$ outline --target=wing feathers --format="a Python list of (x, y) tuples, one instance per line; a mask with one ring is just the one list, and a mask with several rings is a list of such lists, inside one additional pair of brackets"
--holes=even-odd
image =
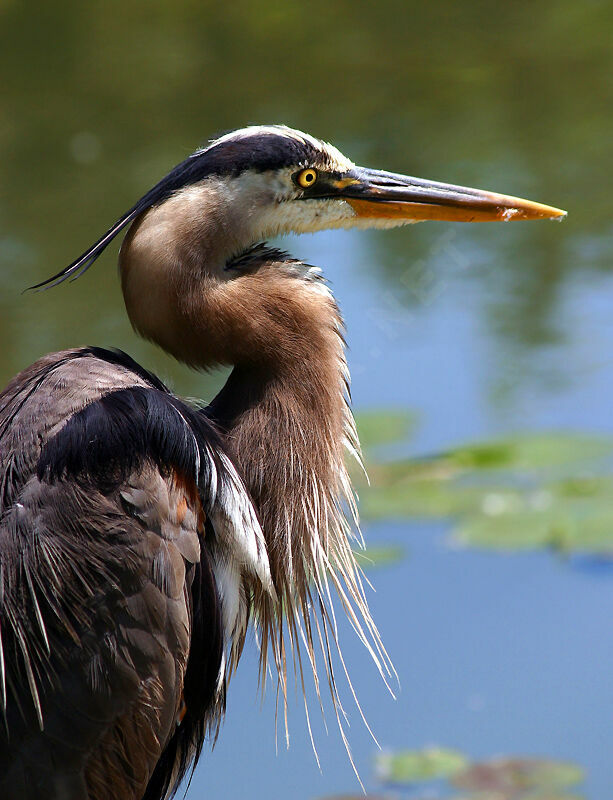
[[(221, 546), (238, 562), (246, 573), (261, 583), (265, 591), (274, 593), (263, 535), (252, 503), (241, 479), (224, 450), (218, 435), (203, 413), (195, 410), (175, 397), (154, 388), (134, 387), (110, 392), (73, 415), (59, 432), (48, 441), (41, 454), (37, 468), (38, 478), (50, 481), (65, 477), (92, 480), (109, 491), (115, 486), (127, 482), (131, 473), (143, 459), (151, 459), (165, 475), (174, 472), (187, 476), (196, 483), (205, 515), (210, 516)], [(123, 498), (129, 503), (131, 495), (124, 490)]]
[[(140, 781), (160, 745), (164, 750), (145, 793), (147, 800), (164, 797), (199, 754), (208, 728), (215, 730), (225, 706), (225, 659), (223, 636), (244, 639), (251, 586), (273, 592), (263, 534), (247, 491), (208, 418), (170, 394), (163, 385), (124, 355), (90, 348), (49, 356), (16, 378), (0, 398), (0, 699), (8, 724), (5, 755), (0, 754), (0, 789), (16, 787), (24, 771), (24, 798), (36, 798), (43, 772), (29, 777), (26, 762), (37, 747), (71, 771), (87, 756), (88, 766), (78, 780), (85, 780), (93, 798), (106, 796), (104, 782), (113, 773), (120, 780), (118, 741), (142, 750), (144, 761), (133, 765)], [(188, 711), (177, 728), (174, 694), (182, 691)], [(156, 742), (152, 729), (170, 731), (170, 739)], [(53, 779), (58, 788), (67, 773), (58, 771)], [(69, 720), (78, 712), (78, 726), (71, 732)], [(45, 726), (39, 740), (31, 731)]]

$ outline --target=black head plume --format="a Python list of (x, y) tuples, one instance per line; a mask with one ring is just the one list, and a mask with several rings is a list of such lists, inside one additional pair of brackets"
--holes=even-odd
[(208, 146), (195, 152), (175, 167), (127, 211), (93, 244), (73, 262), (51, 277), (29, 288), (35, 290), (50, 288), (68, 279), (74, 280), (81, 276), (96, 260), (117, 235), (147, 209), (164, 201), (175, 192), (212, 175), (236, 177), (249, 168), (260, 172), (295, 164), (309, 164), (319, 152), (318, 142), (307, 135), (282, 126), (270, 125), (247, 128), (230, 133), (215, 140)]
[(74, 280), (81, 276), (97, 259), (116, 236), (129, 224), (135, 220), (138, 216), (149, 208), (165, 200), (174, 192), (187, 185), (199, 181), (206, 173), (206, 166), (202, 161), (202, 156), (208, 151), (197, 151), (179, 164), (142, 197), (137, 202), (133, 207), (126, 212), (92, 245), (88, 249), (69, 265), (51, 277), (29, 288), (33, 290), (50, 288), (68, 279)]

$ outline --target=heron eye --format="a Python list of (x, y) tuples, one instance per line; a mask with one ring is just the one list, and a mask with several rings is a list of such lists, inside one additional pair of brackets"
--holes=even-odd
[(316, 170), (312, 168), (307, 168), (298, 173), (296, 180), (299, 186), (303, 188), (307, 188), (313, 185), (316, 181), (318, 176)]

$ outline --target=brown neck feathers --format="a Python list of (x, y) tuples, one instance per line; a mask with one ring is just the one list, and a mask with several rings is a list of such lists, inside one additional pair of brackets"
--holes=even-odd
[[(342, 322), (336, 303), (317, 270), (264, 247), (250, 249), (236, 263), (214, 262), (188, 270), (189, 254), (168, 256), (159, 265), (155, 292), (148, 292), (148, 304), (133, 302), (146, 288), (145, 279), (156, 266), (145, 246), (142, 254), (127, 248), (122, 270), (124, 294), (131, 321), (137, 330), (186, 363), (201, 368), (230, 363), (234, 368), (227, 382), (207, 410), (224, 435), (228, 452), (252, 496), (264, 533), (277, 600), (256, 593), (251, 599), (260, 639), (261, 675), (265, 681), (270, 651), (285, 695), (287, 658), (291, 658), (302, 679), (304, 650), (319, 693), (318, 662), (323, 664), (337, 718), (342, 725), (331, 651), (338, 648), (332, 595), (337, 594), (355, 629), (383, 675), (389, 673), (390, 665), (368, 608), (359, 571), (351, 548), (352, 532), (358, 531), (355, 501), (344, 460), (346, 447), (359, 458), (359, 446), (348, 402), (348, 376), (345, 358)], [(182, 269), (167, 269), (171, 264), (182, 264)]]
[(352, 418), (347, 404), (345, 378), (346, 372), (340, 316), (334, 300), (323, 284), (285, 275), (276, 278), (267, 300), (259, 293), (261, 320), (252, 316), (250, 325), (256, 339), (259, 331), (272, 330), (274, 339), (261, 343), (250, 359), (237, 362), (226, 385), (210, 406), (209, 411), (225, 433), (234, 463), (238, 466), (257, 507), (266, 539), (273, 578), (281, 595), (291, 592), (295, 586), (305, 587), (312, 578), (314, 553), (320, 547), (328, 554), (335, 535), (333, 521), (348, 485), (344, 461), (345, 441), (356, 444)]

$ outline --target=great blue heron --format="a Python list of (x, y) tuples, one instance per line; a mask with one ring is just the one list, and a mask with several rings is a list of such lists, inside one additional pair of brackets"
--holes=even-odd
[(344, 449), (360, 452), (347, 394), (348, 377), (340, 312), (319, 270), (262, 243), (266, 236), (344, 227), (387, 227), (427, 219), (475, 221), (562, 217), (562, 211), (525, 200), (358, 167), (329, 144), (284, 126), (257, 126), (222, 136), (175, 167), (74, 263), (41, 285), (52, 285), (86, 270), (120, 231), (130, 224), (119, 258), (123, 294), (133, 328), (191, 367), (234, 366), (225, 386), (206, 409), (195, 408), (172, 394), (158, 379), (121, 352), (89, 347), (47, 355), (17, 376), (0, 396), (0, 702), (5, 719), (0, 734), (0, 798), (39, 799), (160, 799), (173, 790), (200, 753), (206, 733), (217, 729), (224, 709), (226, 681), (239, 660), (250, 615), (259, 634), (261, 674), (275, 668), (284, 694), (287, 659), (312, 671), (319, 692), (316, 649), (320, 649), (334, 703), (337, 698), (331, 651), (337, 645), (330, 586), (337, 592), (351, 622), (383, 672), (387, 666), (386, 655), (370, 615), (351, 546), (349, 519), (356, 509), (344, 461)]

